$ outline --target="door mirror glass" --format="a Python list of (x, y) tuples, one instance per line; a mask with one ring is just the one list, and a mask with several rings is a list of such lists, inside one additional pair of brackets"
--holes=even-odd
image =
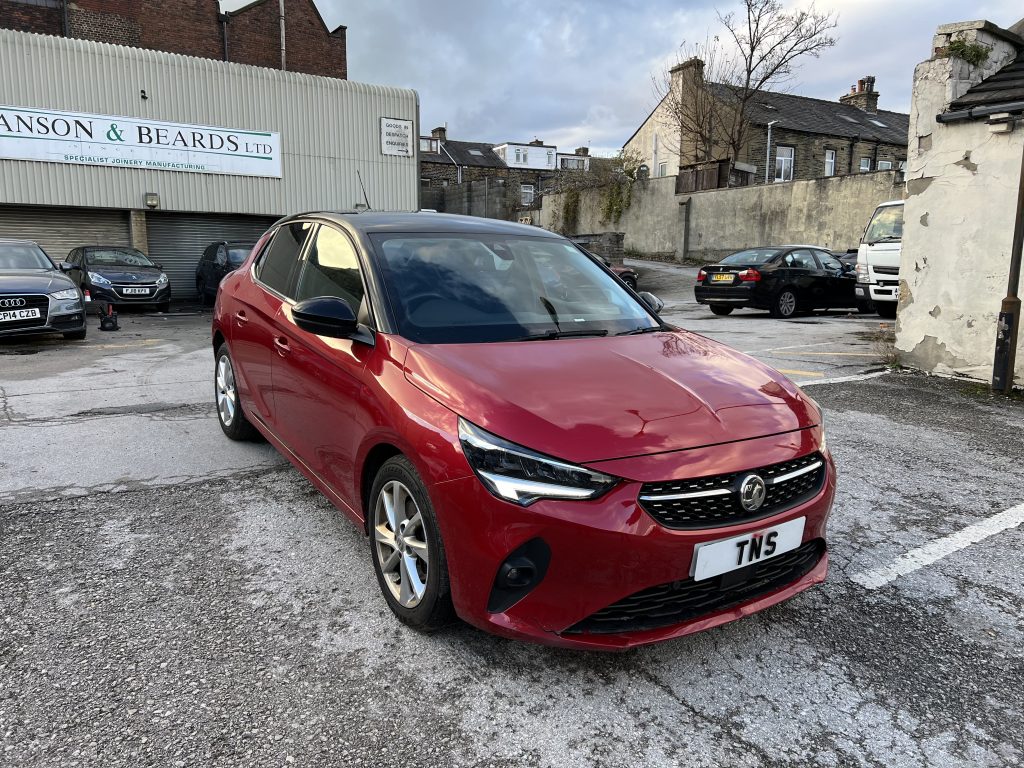
[(292, 309), (292, 317), (298, 327), (313, 334), (335, 338), (350, 338), (358, 332), (358, 324), (353, 310), (345, 299), (328, 296), (319, 296), (297, 303)]
[(645, 291), (638, 294), (645, 304), (656, 313), (660, 313), (664, 307), (664, 302), (655, 295)]
[(69, 261), (63, 261), (58, 265), (61, 272), (68, 272), (74, 268), (74, 267)]

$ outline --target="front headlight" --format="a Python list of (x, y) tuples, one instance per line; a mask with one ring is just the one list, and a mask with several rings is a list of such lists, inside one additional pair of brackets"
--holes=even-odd
[(90, 271), (89, 276), (91, 283), (95, 285), (110, 286), (112, 285), (112, 282), (101, 274)]
[(858, 262), (855, 268), (856, 282), (867, 283), (869, 280), (867, 264)]
[(161, 273), (156, 282), (156, 286), (161, 286), (166, 285), (168, 281), (168, 277), (165, 273)]
[(819, 450), (823, 452), (826, 450), (826, 436), (824, 411), (816, 401), (805, 394), (806, 399), (818, 410), (819, 416), (819, 425), (821, 437), (820, 439)]
[(618, 478), (545, 456), (491, 434), (460, 417), (458, 422), (460, 443), (468, 462), (487, 489), (495, 496), (525, 507), (542, 498), (586, 500), (601, 496), (617, 484)]
[(49, 294), (53, 298), (57, 300), (62, 300), (77, 299), (79, 296), (77, 288), (70, 288), (57, 291)]

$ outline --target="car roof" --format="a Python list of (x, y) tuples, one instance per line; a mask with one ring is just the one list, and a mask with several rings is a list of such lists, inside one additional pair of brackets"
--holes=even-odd
[(736, 253), (752, 250), (786, 250), (798, 248), (808, 248), (829, 251), (827, 247), (819, 245), (801, 244), (783, 244), (779, 245), (752, 246), (740, 249)]
[(10, 244), (33, 245), (37, 245), (39, 244), (35, 241), (25, 239), (7, 238), (0, 238), (0, 244)]
[(561, 236), (535, 226), (515, 223), (496, 219), (419, 211), (411, 212), (332, 212), (325, 211), (300, 214), (283, 219), (280, 224), (291, 220), (314, 217), (329, 220), (363, 233), (440, 233), (512, 235), (563, 239)]

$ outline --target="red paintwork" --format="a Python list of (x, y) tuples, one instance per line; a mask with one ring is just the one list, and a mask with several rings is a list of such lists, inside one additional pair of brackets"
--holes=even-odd
[[(377, 334), (375, 346), (311, 335), (293, 325), (290, 307), (254, 282), (249, 269), (258, 247), (248, 263), (223, 280), (214, 309), (213, 332), (231, 348), (242, 406), (256, 427), (353, 521), (364, 524), (366, 494), (361, 472), (372, 449), (386, 443), (409, 457), (427, 484), (447, 551), (453, 601), (460, 617), (474, 625), (505, 636), (570, 647), (618, 649), (675, 637), (730, 621), (783, 600), (825, 578), (827, 557), (800, 581), (738, 607), (672, 627), (623, 635), (561, 635), (562, 631), (606, 605), (644, 588), (688, 577), (694, 545), (806, 516), (804, 540), (823, 538), (835, 488), (835, 470), (830, 456), (824, 491), (806, 504), (765, 520), (708, 531), (672, 531), (657, 524), (637, 503), (639, 483), (737, 471), (788, 460), (819, 449), (821, 441), (817, 410), (791, 381), (756, 361), (708, 339), (681, 330), (633, 336), (471, 345), (413, 345), (396, 335)], [(541, 501), (525, 509), (488, 494), (469, 467), (457, 439), (458, 414), (508, 440), (624, 478), (603, 498), (589, 502)], [(497, 568), (511, 551), (534, 536), (542, 537), (553, 551), (547, 576), (535, 589), (503, 614), (489, 614), (485, 608)]]

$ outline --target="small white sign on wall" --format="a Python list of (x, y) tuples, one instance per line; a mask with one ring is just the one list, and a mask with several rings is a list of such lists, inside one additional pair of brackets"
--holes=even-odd
[(395, 156), (414, 157), (414, 150), (413, 121), (382, 117), (380, 121), (381, 131), (381, 148), (382, 154)]

